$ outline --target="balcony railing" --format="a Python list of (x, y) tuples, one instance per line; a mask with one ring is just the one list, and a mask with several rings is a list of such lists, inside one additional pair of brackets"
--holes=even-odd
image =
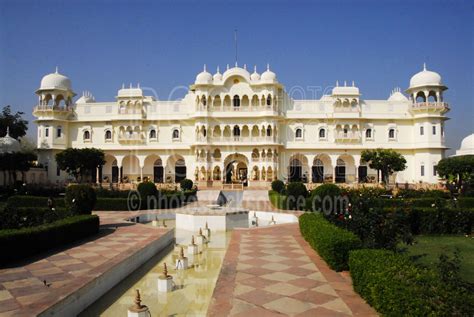
[(62, 106), (44, 105), (36, 105), (33, 110), (34, 112), (39, 111), (45, 111), (64, 112), (71, 112), (75, 109), (74, 108), (73, 106)]
[(356, 132), (350, 132), (346, 133), (342, 132), (336, 132), (335, 135), (335, 139), (338, 141), (357, 141), (361, 139), (361, 137), (360, 133)]
[(197, 107), (197, 111), (210, 112), (254, 112), (269, 111), (273, 111), (277, 112), (279, 108), (275, 105), (266, 106), (242, 106), (238, 107), (230, 106), (208, 106), (198, 105)]
[(144, 137), (143, 133), (141, 133), (135, 132), (131, 134), (129, 133), (119, 134), (118, 138), (119, 142), (130, 143), (140, 143), (145, 141), (145, 137)]
[(416, 102), (411, 105), (411, 110), (416, 111), (424, 111), (428, 110), (441, 111), (446, 111), (450, 109), (449, 104), (445, 102)]
[(232, 143), (236, 142), (241, 143), (274, 143), (278, 142), (277, 137), (273, 136), (267, 137), (245, 137), (241, 136), (221, 137), (202, 137), (198, 136), (196, 139), (197, 142), (216, 143), (220, 142), (225, 143)]
[(358, 106), (354, 107), (350, 106), (336, 106), (335, 104), (334, 108), (334, 112), (343, 113), (357, 113), (361, 111), (360, 107)]

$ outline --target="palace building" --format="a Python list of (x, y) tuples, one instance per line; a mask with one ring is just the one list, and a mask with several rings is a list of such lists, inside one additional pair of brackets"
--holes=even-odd
[(299, 180), (310, 183), (334, 182), (341, 183), (375, 182), (377, 173), (360, 160), (363, 149), (390, 148), (402, 153), (407, 161), (407, 169), (392, 176), (392, 181), (400, 183), (438, 183), (436, 165), (446, 154), (444, 122), (450, 106), (443, 100), (443, 92), (447, 89), (438, 73), (424, 69), (413, 76), (404, 94), (396, 87), (386, 100), (372, 100), (363, 98), (360, 89), (352, 83), (337, 84), (330, 93), (317, 100), (298, 100), (290, 97), (269, 67), (261, 74), (236, 65), (213, 75), (204, 69), (196, 78), (183, 99), (171, 101), (157, 99), (144, 93), (140, 86), (119, 89), (115, 100), (107, 102), (96, 102), (92, 94), (85, 92), (77, 100), (70, 79), (56, 71), (43, 77), (37, 92), (38, 102), (33, 111), (38, 127), (39, 163), (47, 167), (48, 180), (54, 183), (65, 181), (68, 175), (56, 167), (55, 154), (69, 147), (77, 148), (94, 147), (105, 151), (106, 164), (96, 170), (96, 181), (116, 183), (123, 182), (138, 182), (146, 178), (158, 183), (174, 183), (188, 177), (202, 186), (220, 186), (224, 183), (243, 183), (249, 187), (266, 186), (274, 179)]

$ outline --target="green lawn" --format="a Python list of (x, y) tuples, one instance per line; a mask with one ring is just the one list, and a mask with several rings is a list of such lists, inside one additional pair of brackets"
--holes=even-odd
[(279, 194), (279, 193), (272, 190), (270, 190), (269, 193), (269, 198), (272, 204), (275, 208), (282, 209), (287, 209), (286, 202), (287, 199), (286, 196)]
[(451, 256), (456, 247), (460, 250), (461, 258), (461, 268), (460, 273), (462, 278), (467, 281), (474, 283), (474, 238), (461, 236), (447, 235), (442, 235), (438, 236), (417, 236), (415, 239), (416, 243), (412, 246), (408, 246), (408, 255), (423, 255), (415, 261), (428, 266), (435, 266), (438, 261), (439, 254), (445, 253)]

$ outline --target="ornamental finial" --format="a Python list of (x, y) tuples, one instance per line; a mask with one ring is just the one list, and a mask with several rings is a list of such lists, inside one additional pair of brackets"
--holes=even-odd
[(55, 73), (58, 74), (58, 66), (56, 66)]
[(423, 66), (423, 70), (426, 71), (427, 69), (426, 68), (426, 64), (424, 61)]

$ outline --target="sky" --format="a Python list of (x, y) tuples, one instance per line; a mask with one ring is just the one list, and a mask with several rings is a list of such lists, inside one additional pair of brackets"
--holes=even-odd
[[(31, 112), (37, 101), (35, 90), (39, 88), (41, 78), (59, 67), (59, 71), (70, 78), (75, 92), (91, 91), (97, 101), (113, 101), (123, 82), (149, 88), (148, 94), (155, 94), (161, 100), (177, 99), (183, 96), (205, 64), (212, 74), (218, 65), (222, 69), (235, 62), (234, 28), (238, 30), (237, 35), (239, 65), (247, 64), (250, 69), (256, 64), (258, 72), (263, 72), (267, 63), (294, 98), (321, 98), (321, 92), (314, 95), (312, 91), (323, 91), (333, 86), (337, 80), (357, 83), (364, 99), (386, 99), (395, 86), (406, 90), (412, 75), (421, 70), (425, 61), (429, 70), (438, 72), (449, 89), (445, 93), (445, 100), (451, 104), (446, 130), (447, 145), (454, 150), (458, 148), (463, 137), (474, 132), (473, 30), (474, 16), (473, 4), (468, 1), (268, 1), (104, 1), (0, 0), (0, 106), (11, 105), (14, 110), (25, 112), (25, 118), (30, 121), (29, 135), (35, 137), (36, 131)], [(302, 87), (304, 95), (295, 92), (295, 87)]]

